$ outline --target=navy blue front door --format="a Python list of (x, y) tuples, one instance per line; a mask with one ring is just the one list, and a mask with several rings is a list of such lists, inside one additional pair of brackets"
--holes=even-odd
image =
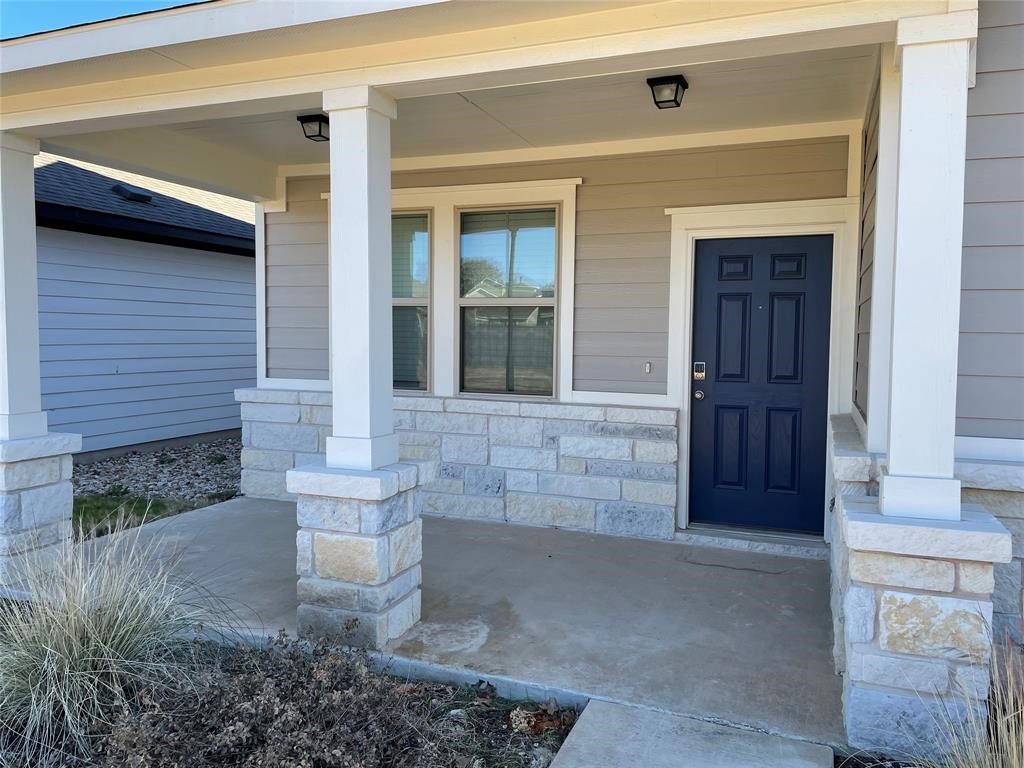
[(823, 531), (832, 247), (832, 236), (801, 236), (700, 240), (696, 250), (693, 331), (693, 368), (690, 373), (691, 438), (689, 519), (698, 523), (816, 533)]

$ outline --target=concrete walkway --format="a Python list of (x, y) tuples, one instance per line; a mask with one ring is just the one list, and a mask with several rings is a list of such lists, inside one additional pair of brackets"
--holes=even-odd
[(833, 752), (826, 747), (723, 726), (668, 714), (600, 701), (592, 701), (586, 708), (549, 768), (707, 768), (833, 768)]
[[(841, 681), (832, 671), (828, 568), (826, 562), (763, 554), (462, 520), (428, 518), (424, 520), (423, 621), (390, 649), (397, 656), (419, 663), (436, 663), (472, 674), (500, 676), (596, 698), (828, 744), (841, 744)], [(161, 535), (180, 559), (176, 567), (204, 584), (234, 607), (235, 616), (264, 634), (295, 629), (295, 521), (293, 504), (241, 498), (150, 524), (146, 531)]]

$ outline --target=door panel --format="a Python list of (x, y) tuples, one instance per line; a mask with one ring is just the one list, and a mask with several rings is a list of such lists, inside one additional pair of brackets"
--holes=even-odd
[(693, 522), (818, 533), (823, 529), (832, 247), (831, 235), (703, 240), (697, 243), (694, 286), (693, 361), (706, 363), (704, 380), (691, 379), (690, 518)]

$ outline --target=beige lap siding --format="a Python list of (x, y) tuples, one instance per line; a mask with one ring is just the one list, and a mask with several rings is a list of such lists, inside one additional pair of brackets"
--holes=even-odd
[[(608, 392), (664, 393), (666, 389), (670, 247), (668, 207), (840, 197), (846, 194), (847, 138), (821, 139), (525, 164), (511, 166), (397, 173), (392, 180), (395, 188), (436, 186), (582, 177), (577, 203), (574, 383), (575, 389)], [(267, 372), (272, 377), (327, 378), (326, 253), (327, 204), (319, 196), (328, 190), (327, 178), (290, 180), (288, 184), (288, 213), (267, 215)], [(643, 370), (646, 361), (653, 362), (650, 375)]]
[(976, 86), (968, 92), (967, 151), (957, 421), (957, 435), (1024, 439), (1024, 226), (1024, 2), (982, 2), (980, 9)]
[(854, 382), (853, 386), (855, 406), (865, 418), (868, 410), (868, 382), (873, 271), (874, 267), (875, 209), (876, 199), (879, 119), (879, 90), (877, 84), (869, 104), (865, 121), (861, 199), (860, 244), (856, 325)]

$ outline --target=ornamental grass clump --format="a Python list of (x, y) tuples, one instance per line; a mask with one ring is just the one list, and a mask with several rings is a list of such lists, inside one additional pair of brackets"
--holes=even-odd
[(188, 640), (210, 613), (196, 587), (175, 579), (158, 537), (143, 539), (139, 529), (127, 532), (124, 521), (103, 538), (82, 536), (61, 546), (56, 557), (27, 556), (20, 565), (30, 602), (0, 601), (0, 765), (57, 766), (88, 760), (97, 738), (107, 732), (118, 711), (140, 690), (170, 685), (180, 688), (193, 673), (197, 644)]

